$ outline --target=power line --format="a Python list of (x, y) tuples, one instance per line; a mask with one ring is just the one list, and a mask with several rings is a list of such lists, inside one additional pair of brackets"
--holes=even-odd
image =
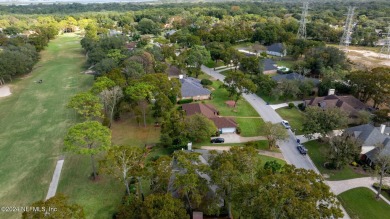
[(306, 39), (306, 27), (308, 11), (309, 7), (308, 8), (309, 3), (308, 2), (304, 2), (303, 4), (301, 17), (300, 21), (300, 25), (298, 30), (297, 37), (299, 39)]
[(390, 25), (389, 25), (387, 34), (386, 38), (380, 52), (381, 53), (381, 57), (385, 58), (390, 59)]
[(340, 41), (340, 48), (344, 49), (348, 51), (348, 47), (351, 42), (352, 38), (351, 36), (352, 32), (353, 23), (353, 19), (355, 7), (349, 7), (346, 21), (344, 28), (344, 31), (342, 37)]

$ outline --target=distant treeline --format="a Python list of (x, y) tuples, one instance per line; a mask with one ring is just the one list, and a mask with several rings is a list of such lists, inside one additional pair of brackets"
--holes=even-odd
[[(267, 2), (257, 1), (236, 1), (232, 2), (224, 1), (207, 2), (205, 3), (200, 2), (194, 5), (194, 1), (184, 3), (180, 3), (183, 1), (161, 1), (167, 3), (113, 3), (97, 4), (99, 3), (89, 4), (74, 3), (70, 4), (42, 4), (20, 5), (0, 5), (0, 14), (63, 14), (72, 15), (85, 12), (96, 12), (117, 11), (121, 12), (126, 11), (139, 11), (147, 9), (163, 9), (172, 14), (171, 10), (177, 11), (179, 9), (187, 10), (194, 7), (199, 7), (210, 8), (217, 7), (221, 10), (225, 10), (229, 12), (232, 6), (240, 6), (246, 14), (271, 15), (294, 13), (301, 10), (300, 7), (303, 2), (292, 0), (272, 0)], [(330, 0), (326, 1), (319, 1), (311, 2), (310, 11), (320, 11), (329, 10), (329, 13), (334, 13), (341, 16), (345, 14), (344, 8), (348, 6), (355, 6), (359, 8), (359, 14), (366, 14), (365, 11), (372, 11), (371, 15), (380, 17), (384, 16), (387, 17), (390, 12), (390, 1), (378, 0), (369, 1), (371, 2), (357, 0), (353, 1), (342, 1)], [(171, 2), (178, 2), (176, 3), (169, 3)]]

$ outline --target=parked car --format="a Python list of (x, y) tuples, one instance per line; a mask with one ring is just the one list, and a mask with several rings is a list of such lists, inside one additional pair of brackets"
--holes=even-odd
[(305, 155), (307, 154), (307, 150), (303, 145), (299, 144), (298, 144), (297, 148), (300, 153), (300, 154)]
[(224, 143), (224, 138), (213, 138), (215, 139), (211, 139), (211, 143)]
[(284, 120), (283, 119), (281, 123), (286, 129), (290, 129), (291, 128), (288, 121)]

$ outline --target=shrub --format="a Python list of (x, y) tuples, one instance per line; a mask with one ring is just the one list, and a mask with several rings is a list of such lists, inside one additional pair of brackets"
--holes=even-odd
[(351, 163), (352, 166), (357, 167), (358, 166), (357, 161), (356, 163), (355, 161)]
[(305, 106), (304, 103), (300, 103), (299, 102), (298, 107), (301, 111), (304, 111), (305, 110)]
[(193, 102), (193, 99), (183, 99), (181, 100), (180, 100), (176, 103), (181, 104), (189, 103)]
[(236, 128), (236, 133), (239, 134), (241, 133), (241, 128), (239, 127)]
[(212, 85), (213, 83), (211, 80), (207, 79), (202, 79), (201, 82), (202, 85)]
[[(382, 185), (382, 190), (390, 191), (390, 186), (385, 184)], [(377, 189), (379, 188), (379, 183), (374, 183), (373, 186), (376, 190)]]
[(288, 102), (288, 107), (291, 109), (295, 107), (295, 105), (294, 104), (290, 102), (289, 104)]

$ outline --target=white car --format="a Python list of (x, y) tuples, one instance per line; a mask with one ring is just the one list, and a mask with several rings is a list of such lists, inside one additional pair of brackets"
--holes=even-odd
[(291, 128), (288, 121), (284, 120), (283, 119), (281, 123), (286, 129), (290, 129)]

